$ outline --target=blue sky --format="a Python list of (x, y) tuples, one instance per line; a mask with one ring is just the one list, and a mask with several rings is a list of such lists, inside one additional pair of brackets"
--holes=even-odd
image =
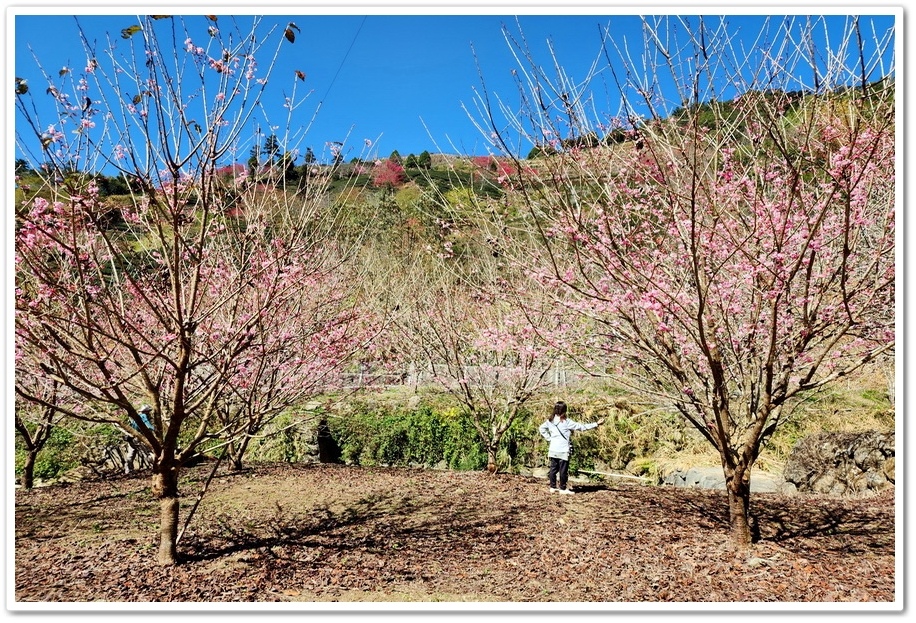
[[(516, 90), (510, 74), (516, 64), (501, 31), (505, 24), (513, 34), (521, 30), (541, 63), (549, 64), (548, 39), (568, 75), (581, 78), (601, 51), (600, 29), (610, 26), (615, 41), (637, 41), (640, 20), (634, 15), (606, 13), (572, 14), (523, 14), (519, 16), (472, 14), (359, 14), (351, 10), (349, 14), (323, 14), (273, 15), (265, 21), (283, 26), (289, 21), (297, 24), (296, 43), (283, 49), (273, 75), (288, 84), (295, 69), (306, 73), (305, 82), (297, 88), (312, 92), (294, 123), (308, 124), (317, 105), (321, 107), (303, 143), (320, 154), (328, 141), (345, 141), (358, 152), (365, 139), (373, 141), (376, 152), (384, 156), (396, 149), (403, 155), (425, 151), (470, 154), (488, 153), (487, 141), (462, 107), (474, 108), (474, 90), (481, 88), (480, 68), (488, 90), (514, 102)], [(42, 84), (32, 52), (50, 74), (63, 66), (83, 67), (85, 61), (74, 16), (45, 14), (15, 16), (15, 76), (29, 78), (32, 85)], [(113, 10), (107, 15), (79, 15), (79, 21), (89, 37), (104, 41), (106, 32), (119, 41), (121, 29), (136, 23), (136, 18)], [(619, 104), (609, 93), (605, 79), (597, 82), (596, 104), (611, 115)], [(735, 14), (728, 18), (732, 27), (756, 34), (761, 20), (753, 15)], [(266, 110), (277, 118), (282, 114), (282, 93), (274, 89), (264, 97)], [(208, 22), (200, 15), (187, 23), (205, 34)], [(889, 27), (894, 19), (887, 17), (874, 20), (879, 30)], [(218, 24), (226, 25), (230, 15), (222, 15)]]

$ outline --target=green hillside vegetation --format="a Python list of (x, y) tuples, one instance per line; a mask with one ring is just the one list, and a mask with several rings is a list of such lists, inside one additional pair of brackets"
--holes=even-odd
[[(314, 434), (322, 422), (337, 448), (336, 458), (347, 464), (373, 466), (406, 466), (468, 470), (485, 469), (487, 455), (465, 412), (448, 396), (430, 387), (393, 386), (318, 397), (309, 405), (287, 411), (249, 447), (248, 462), (297, 462), (315, 459)], [(536, 430), (555, 399), (562, 398), (570, 404), (572, 419), (588, 422), (606, 417), (606, 425), (574, 439), (576, 451), (571, 460), (570, 470), (615, 471), (656, 479), (676, 468), (700, 465), (716, 466), (717, 458), (700, 435), (672, 411), (664, 410), (636, 395), (602, 381), (594, 380), (558, 388), (532, 402), (507, 433), (498, 458), (501, 472), (518, 473), (546, 465), (546, 449)], [(797, 407), (789, 423), (773, 436), (759, 460), (756, 468), (780, 474), (796, 441), (821, 431), (852, 432), (895, 429), (895, 409), (886, 377), (891, 371), (876, 365), (828, 390), (810, 396)], [(36, 466), (36, 479), (54, 480), (73, 468), (93, 464), (100, 467), (103, 461), (119, 451), (120, 434), (108, 426), (88, 426), (67, 422), (58, 427)], [(21, 441), (16, 439), (16, 472), (25, 458)]]

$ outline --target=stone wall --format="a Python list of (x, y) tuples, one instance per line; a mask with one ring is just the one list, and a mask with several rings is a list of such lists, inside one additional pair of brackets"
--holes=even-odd
[[(859, 496), (873, 494), (895, 485), (895, 433), (870, 431), (862, 433), (820, 433), (801, 440), (793, 449), (782, 475), (752, 470), (751, 491), (757, 493), (773, 492), (788, 495), (796, 493), (812, 493), (839, 496)], [(712, 489), (725, 489), (723, 469), (717, 466), (680, 468), (667, 473), (661, 479), (661, 484), (679, 487), (692, 487)]]
[(793, 449), (787, 462), (784, 474), (785, 480), (795, 485), (798, 491), (843, 496), (859, 496), (874, 493), (893, 486), (895, 482), (895, 432), (870, 431), (862, 433), (820, 433), (799, 441)]
[[(722, 467), (695, 467), (676, 469), (662, 477), (662, 484), (678, 487), (689, 487), (725, 490), (725, 479)], [(793, 495), (797, 490), (794, 485), (785, 481), (781, 476), (757, 470), (752, 470), (750, 485), (751, 493), (780, 493), (786, 495)]]

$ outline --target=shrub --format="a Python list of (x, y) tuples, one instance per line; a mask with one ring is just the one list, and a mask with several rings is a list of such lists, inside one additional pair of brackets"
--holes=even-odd
[[(53, 429), (50, 437), (43, 448), (38, 454), (34, 466), (34, 478), (44, 480), (51, 480), (71, 469), (77, 467), (80, 463), (78, 454), (74, 450), (74, 435), (68, 430), (58, 426)], [(26, 456), (26, 449), (17, 435), (15, 447), (15, 473), (17, 477), (21, 474)]]
[(413, 408), (359, 402), (348, 405), (347, 413), (330, 421), (330, 433), (341, 450), (341, 458), (346, 463), (360, 465), (420, 465), (430, 467), (442, 464), (452, 469), (464, 470), (481, 469), (486, 463), (486, 454), (467, 415), (456, 409), (434, 410), (431, 406), (422, 404)]

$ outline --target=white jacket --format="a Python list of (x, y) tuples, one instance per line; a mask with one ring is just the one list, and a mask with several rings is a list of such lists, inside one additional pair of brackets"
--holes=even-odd
[(548, 457), (569, 460), (570, 444), (570, 438), (573, 431), (584, 431), (592, 429), (598, 426), (596, 422), (585, 424), (576, 422), (568, 418), (563, 420), (557, 416), (550, 420), (545, 421), (539, 428), (539, 433), (549, 442)]

